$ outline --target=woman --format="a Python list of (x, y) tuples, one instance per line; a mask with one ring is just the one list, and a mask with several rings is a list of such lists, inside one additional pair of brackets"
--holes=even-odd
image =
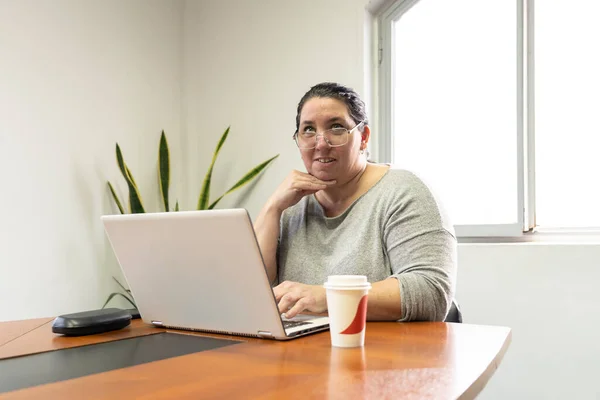
[(456, 241), (452, 227), (440, 210), (437, 202), (423, 182), (410, 172), (369, 162), (365, 153), (371, 133), (363, 102), (353, 90), (335, 83), (321, 83), (311, 88), (302, 98), (297, 109), (295, 140), (307, 172), (292, 171), (265, 204), (255, 223), (255, 229), (271, 283), (282, 282), (273, 288), (280, 310), (288, 319), (303, 311), (319, 313), (327, 311), (325, 290), (322, 286), (328, 275), (353, 274), (366, 275), (373, 286), (369, 294), (367, 316), (368, 320), (444, 320), (454, 295), (456, 274)]

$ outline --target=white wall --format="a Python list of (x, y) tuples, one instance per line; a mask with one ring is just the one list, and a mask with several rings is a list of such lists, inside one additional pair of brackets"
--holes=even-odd
[(498, 370), (482, 393), (481, 399), (600, 399), (600, 389), (596, 380), (599, 372), (600, 344), (598, 337), (600, 322), (598, 287), (600, 280), (600, 245), (515, 243), (509, 244), (460, 244), (458, 253), (459, 269), (457, 297), (467, 323), (509, 326), (512, 330), (512, 342)]
[(179, 168), (181, 105), (181, 24), (183, 4), (177, 1), (145, 0), (0, 0), (0, 225), (0, 321), (47, 316), (101, 307), (108, 293), (119, 289), (110, 277), (118, 271), (98, 217), (103, 214), (116, 212), (107, 190), (106, 180), (110, 179), (124, 197), (126, 188), (115, 161), (115, 142), (119, 142), (149, 209), (158, 208), (158, 192), (156, 182), (156, 157), (161, 128), (165, 130), (173, 148), (174, 168)]
[(336, 80), (352, 86), (361, 93), (364, 87), (363, 58), (365, 50), (363, 44), (364, 0), (314, 0), (300, 1), (264, 0), (260, 2), (211, 0), (199, 1), (186, 1), (185, 15), (184, 74), (184, 121), (188, 153), (189, 179), (193, 192), (186, 205), (194, 206), (215, 145), (225, 128), (231, 124), (230, 136), (222, 150), (215, 168), (213, 198), (221, 194), (252, 167), (277, 153), (281, 155), (250, 191), (245, 191), (225, 199), (222, 207), (239, 205), (240, 195), (251, 215), (255, 217), (268, 196), (293, 168), (304, 168), (292, 138), (295, 127), (296, 106), (301, 97), (311, 86), (321, 81)]

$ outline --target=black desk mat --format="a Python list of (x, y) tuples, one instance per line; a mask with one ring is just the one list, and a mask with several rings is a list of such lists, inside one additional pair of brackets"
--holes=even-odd
[(163, 332), (145, 336), (52, 351), (0, 360), (0, 393), (84, 376), (137, 365), (203, 351), (215, 349), (242, 342), (225, 339), (220, 339), (167, 332)]

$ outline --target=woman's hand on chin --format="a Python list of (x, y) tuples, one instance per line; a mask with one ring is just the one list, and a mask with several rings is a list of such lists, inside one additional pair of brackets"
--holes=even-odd
[(295, 170), (293, 170), (280, 185), (273, 194), (270, 199), (271, 206), (281, 212), (299, 202), (304, 196), (316, 193), (317, 192), (335, 184), (336, 180), (328, 181), (323, 181), (309, 174)]
[(295, 282), (284, 281), (273, 289), (276, 300), (277, 300), (280, 313), (284, 313), (286, 318), (292, 318), (303, 311), (307, 311), (315, 313), (322, 313), (327, 310), (326, 295), (325, 287), (315, 285), (308, 285)]

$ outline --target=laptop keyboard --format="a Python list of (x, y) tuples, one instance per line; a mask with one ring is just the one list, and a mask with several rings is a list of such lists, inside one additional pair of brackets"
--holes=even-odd
[(283, 321), (283, 324), (284, 328), (291, 328), (299, 326), (311, 324), (311, 322), (303, 321), (293, 321), (285, 320), (287, 321)]

